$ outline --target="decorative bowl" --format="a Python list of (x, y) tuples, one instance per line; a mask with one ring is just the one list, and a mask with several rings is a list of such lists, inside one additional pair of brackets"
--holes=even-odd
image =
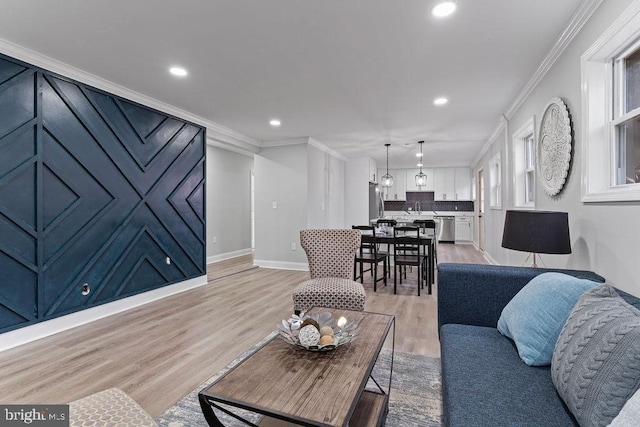
[[(307, 350), (319, 352), (332, 350), (355, 339), (359, 333), (359, 328), (355, 321), (341, 317), (338, 319), (333, 318), (331, 313), (327, 312), (319, 313), (315, 313), (308, 315), (303, 312), (298, 315), (294, 315), (288, 320), (283, 319), (281, 323), (277, 325), (279, 332), (279, 336), (288, 343)], [(320, 330), (328, 326), (333, 332), (333, 342), (323, 345), (318, 343), (314, 345), (305, 345), (301, 343), (300, 336), (301, 327), (307, 319), (311, 319), (317, 323)]]

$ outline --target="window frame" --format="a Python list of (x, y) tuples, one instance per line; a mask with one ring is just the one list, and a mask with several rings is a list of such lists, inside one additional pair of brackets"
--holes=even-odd
[(489, 163), (489, 195), (490, 209), (502, 210), (502, 178), (501, 155), (499, 151), (494, 157), (492, 157)]
[(617, 125), (629, 119), (629, 114), (635, 113), (637, 109), (620, 116), (622, 100), (618, 96), (624, 85), (614, 65), (616, 61), (640, 47), (640, 0), (635, 0), (620, 16), (581, 57), (582, 121), (583, 146), (582, 155), (582, 187), (581, 198), (582, 202), (640, 201), (640, 183), (616, 185), (618, 169), (616, 164), (618, 152)]
[[(522, 209), (535, 209), (536, 183), (536, 177), (535, 170), (537, 161), (536, 148), (537, 135), (536, 134), (536, 121), (534, 115), (522, 125), (512, 136), (513, 152), (513, 163), (514, 167), (513, 174), (513, 193), (514, 207)], [(526, 160), (527, 140), (531, 136), (532, 151), (531, 153), (533, 165), (529, 166)], [(532, 175), (532, 187), (533, 196), (532, 200), (528, 200), (527, 194), (527, 173)]]

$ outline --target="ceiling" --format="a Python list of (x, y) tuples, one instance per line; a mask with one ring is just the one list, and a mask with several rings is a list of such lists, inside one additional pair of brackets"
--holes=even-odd
[[(415, 167), (419, 140), (424, 140), (425, 166), (469, 166), (495, 130), (502, 115), (526, 85), (583, 0), (458, 0), (458, 11), (446, 18), (437, 19), (429, 12), (437, 0), (184, 0), (91, 0), (0, 0), (0, 39), (4, 39), (239, 132), (259, 146), (283, 140), (310, 137), (348, 158), (371, 156), (383, 165), (385, 161), (385, 143), (390, 141), (389, 167)], [(176, 78), (168, 73), (169, 66), (180, 65), (188, 69), (188, 77)], [(432, 102), (438, 96), (447, 96), (449, 103), (438, 108)], [(278, 129), (268, 124), (275, 117), (283, 123)]]

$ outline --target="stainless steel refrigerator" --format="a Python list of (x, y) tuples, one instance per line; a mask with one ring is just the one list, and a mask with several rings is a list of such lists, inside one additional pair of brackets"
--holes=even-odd
[(377, 184), (369, 182), (369, 219), (373, 220), (384, 217), (384, 203), (381, 190)]

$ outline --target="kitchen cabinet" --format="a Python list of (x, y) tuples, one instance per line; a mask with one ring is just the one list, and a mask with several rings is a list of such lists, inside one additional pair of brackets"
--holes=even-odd
[(436, 168), (434, 171), (434, 200), (471, 200), (471, 172), (470, 168)]
[(473, 236), (472, 230), (473, 224), (473, 216), (457, 216), (455, 220), (455, 241), (473, 241), (472, 235)]
[(455, 168), (455, 200), (471, 200), (471, 168)]
[[(385, 201), (406, 201), (406, 170), (402, 169), (389, 169), (389, 174), (393, 176), (393, 186), (388, 188), (381, 187), (383, 193), (383, 197)], [(378, 173), (382, 172), (382, 175), (386, 174), (386, 170), (380, 170)]]
[(406, 191), (434, 191), (434, 169), (429, 169), (423, 168), (423, 172), (427, 177), (427, 185), (422, 187), (416, 186), (415, 181), (415, 176), (419, 173), (419, 169), (418, 168), (414, 169), (406, 169)]
[(434, 200), (455, 200), (455, 168), (436, 168), (434, 171)]

